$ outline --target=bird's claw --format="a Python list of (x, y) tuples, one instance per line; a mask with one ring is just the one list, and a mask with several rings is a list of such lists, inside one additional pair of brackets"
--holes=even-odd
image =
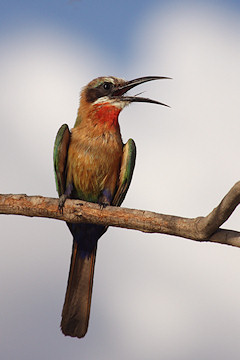
[(102, 210), (108, 206), (110, 204), (106, 202), (101, 202), (100, 204), (99, 202), (100, 210)]
[(63, 214), (63, 210), (65, 202), (67, 198), (67, 195), (63, 194), (62, 194), (59, 199), (58, 209), (61, 213), (62, 214)]
[(101, 210), (105, 208), (109, 205), (110, 205), (110, 201), (108, 199), (105, 195), (103, 195), (99, 198), (98, 203), (99, 205)]

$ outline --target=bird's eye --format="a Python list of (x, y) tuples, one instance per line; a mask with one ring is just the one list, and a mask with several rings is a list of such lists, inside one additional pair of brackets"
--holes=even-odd
[(104, 90), (109, 90), (111, 88), (112, 84), (108, 82), (105, 82), (104, 84), (103, 82), (103, 86)]

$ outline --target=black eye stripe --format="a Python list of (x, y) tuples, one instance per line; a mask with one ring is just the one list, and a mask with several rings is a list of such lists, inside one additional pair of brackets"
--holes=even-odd
[(106, 92), (110, 92), (112, 89), (114, 85), (112, 82), (105, 82), (101, 85), (102, 87)]
[(86, 100), (89, 102), (93, 102), (102, 97), (111, 94), (112, 89), (114, 85), (113, 83), (105, 81), (106, 82), (104, 82), (98, 86), (93, 88), (89, 88), (86, 93)]
[(106, 82), (104, 84), (103, 82), (103, 87), (105, 90), (109, 90), (112, 86), (111, 87), (112, 83)]

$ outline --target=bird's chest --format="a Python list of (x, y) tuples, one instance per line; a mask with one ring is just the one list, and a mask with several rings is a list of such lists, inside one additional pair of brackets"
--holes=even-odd
[(84, 199), (92, 201), (96, 201), (105, 188), (113, 194), (115, 190), (119, 176), (123, 144), (119, 133), (111, 131), (105, 131), (100, 134), (92, 134), (85, 132), (79, 132), (73, 129), (68, 154), (67, 177), (67, 182), (72, 181), (75, 188), (77, 190), (78, 196)]

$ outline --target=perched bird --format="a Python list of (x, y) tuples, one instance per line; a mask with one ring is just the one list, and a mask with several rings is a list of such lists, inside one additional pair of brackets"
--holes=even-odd
[[(77, 199), (97, 203), (101, 206), (111, 205), (120, 206), (124, 199), (130, 184), (135, 164), (136, 148), (134, 141), (130, 138), (124, 146), (122, 141), (118, 119), (119, 112), (127, 105), (133, 102), (145, 102), (163, 105), (165, 104), (147, 98), (136, 96), (128, 96), (124, 94), (137, 85), (153, 80), (162, 79), (167, 79), (166, 77), (154, 76), (143, 77), (128, 81), (111, 76), (109, 77), (100, 77), (93, 80), (82, 90), (79, 109), (74, 128), (70, 131), (66, 124), (62, 125), (57, 134), (54, 147), (54, 167), (57, 191), (60, 197), (59, 206), (63, 209), (66, 198)], [(107, 229), (107, 227), (93, 224), (83, 223), (76, 224), (72, 223), (67, 224), (73, 236), (73, 244), (71, 262), (65, 299), (62, 313), (61, 330), (66, 335), (81, 338), (86, 334), (88, 326), (93, 282), (95, 260), (98, 240)]]

